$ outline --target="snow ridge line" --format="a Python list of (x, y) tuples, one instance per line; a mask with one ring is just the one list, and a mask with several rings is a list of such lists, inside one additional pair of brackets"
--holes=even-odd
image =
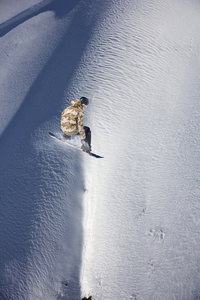
[(21, 19), (28, 17), (31, 14), (36, 12), (42, 8), (46, 6), (55, 0), (43, 0), (42, 2), (35, 5), (18, 14), (10, 19), (6, 21), (1, 24), (0, 25), (0, 30), (1, 30), (7, 27), (20, 20)]
[(93, 187), (94, 178), (89, 175), (88, 174), (91, 174), (91, 170), (90, 167), (89, 167), (85, 176), (87, 184), (85, 191), (84, 200), (84, 207), (83, 228), (84, 235), (83, 240), (84, 238), (82, 253), (82, 264), (80, 277), (81, 291), (81, 300), (83, 297), (87, 297), (91, 296), (92, 292), (88, 283), (84, 278), (86, 269), (89, 267), (89, 268), (92, 273), (92, 265), (91, 267), (90, 262), (88, 259), (87, 253), (92, 251), (91, 246), (91, 240), (93, 233), (93, 227), (94, 219), (96, 215), (96, 193)]

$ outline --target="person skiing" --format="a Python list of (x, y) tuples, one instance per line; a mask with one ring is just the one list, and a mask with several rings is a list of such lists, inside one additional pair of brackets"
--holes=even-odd
[(80, 134), (81, 138), (81, 142), (82, 144), (81, 149), (86, 152), (89, 153), (91, 152), (91, 132), (89, 127), (83, 125), (83, 119), (84, 113), (83, 109), (87, 107), (89, 103), (89, 101), (86, 97), (82, 97), (80, 98), (72, 101), (70, 106), (65, 109), (62, 113), (61, 118), (61, 130), (63, 131), (65, 140), (70, 140), (71, 136), (78, 135)]

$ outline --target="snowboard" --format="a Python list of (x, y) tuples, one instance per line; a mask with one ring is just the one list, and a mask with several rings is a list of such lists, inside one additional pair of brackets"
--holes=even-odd
[(49, 131), (49, 135), (53, 138), (59, 141), (60, 142), (61, 142), (72, 148), (84, 153), (90, 156), (97, 158), (103, 158), (103, 157), (91, 152), (89, 153), (86, 152), (72, 144), (67, 142), (68, 141), (65, 141), (60, 138), (54, 134), (50, 132)]

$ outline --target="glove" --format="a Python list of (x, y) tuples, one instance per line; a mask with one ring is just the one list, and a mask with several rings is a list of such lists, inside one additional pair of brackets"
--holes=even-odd
[(82, 139), (81, 142), (82, 144), (81, 149), (85, 152), (90, 153), (90, 147), (86, 139)]

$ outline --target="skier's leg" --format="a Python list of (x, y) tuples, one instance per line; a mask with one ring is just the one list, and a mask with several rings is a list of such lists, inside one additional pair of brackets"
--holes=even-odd
[(86, 136), (86, 141), (87, 141), (90, 148), (91, 148), (91, 131), (89, 127), (85, 126), (84, 127), (84, 128)]

